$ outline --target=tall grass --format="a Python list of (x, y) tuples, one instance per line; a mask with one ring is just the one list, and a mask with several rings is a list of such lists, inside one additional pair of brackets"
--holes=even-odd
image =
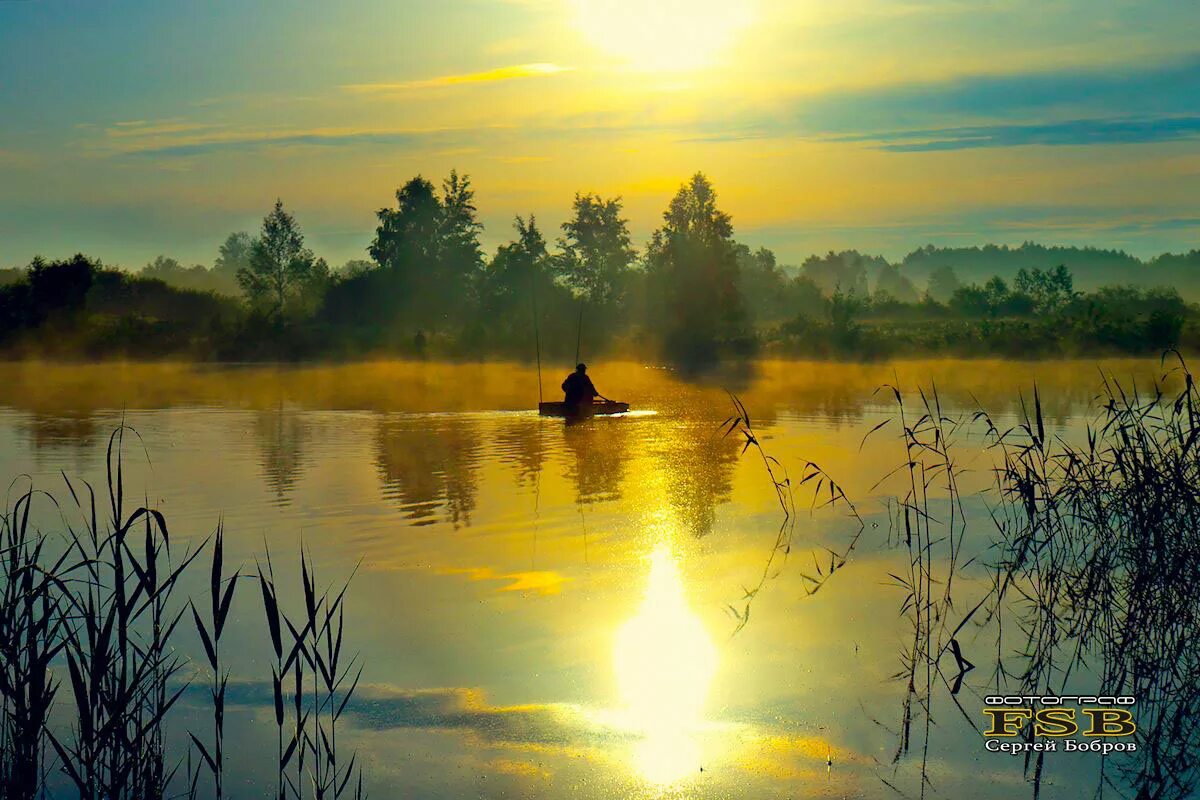
[[(60, 773), (79, 796), (88, 800), (208, 796), (200, 781), (202, 769), (209, 773), (213, 797), (225, 797), (225, 707), (230, 675), (220, 655), (240, 574), (225, 571), (223, 525), (197, 546), (177, 554), (164, 515), (144, 505), (128, 508), (122, 452), (129, 428), (122, 426), (112, 433), (107, 447), (105, 496), (99, 501), (92, 485), (64, 479), (71, 502), (65, 505), (31, 488), (19, 495), (0, 518), (0, 800), (46, 797)], [(288, 667), (295, 668), (297, 720), (292, 749), (311, 753), (310, 769), (298, 768), (295, 779), (279, 785), (278, 798), (362, 796), (361, 770), (339, 762), (335, 726), (358, 682), (345, 679), (358, 662), (343, 655), (345, 584), (335, 596), (316, 595), (310, 560), (301, 565), (307, 611), (300, 631), (287, 624), (295, 639), (283, 661), (273, 574), (266, 620), (278, 661), (275, 675), (277, 723), (283, 727), (281, 677)], [(168, 726), (176, 723), (169, 713), (189, 687), (193, 667), (178, 651), (182, 620), (190, 609), (211, 678), (211, 731), (188, 731), (195, 753), (171, 753), (167, 746)], [(205, 614), (181, 590), (183, 578), (206, 550), (211, 556), (208, 605)], [(41, 498), (61, 521), (61, 529), (45, 531), (35, 527), (33, 505)], [(310, 690), (300, 689), (300, 661), (312, 664), (322, 680)]]
[(70, 732), (45, 730), (61, 768), (83, 799), (162, 797), (176, 770), (164, 748), (164, 719), (186, 688), (176, 679), (185, 664), (170, 643), (183, 614), (171, 602), (182, 574), (200, 553), (199, 547), (173, 564), (169, 530), (161, 512), (141, 506), (127, 512), (121, 452), (128, 429), (122, 426), (111, 435), (106, 454), (108, 503), (99, 511), (95, 492), (89, 484), (76, 485), (64, 477), (73, 502), (71, 511), (64, 510), (65, 546), (53, 572), (60, 580), (46, 583), (42, 602), (57, 602), (64, 612), (59, 644), (64, 658), (75, 724)]
[[(1200, 782), (1200, 662), (1200, 518), (1200, 391), (1182, 358), (1172, 353), (1158, 382), (1141, 390), (1106, 374), (1081, 443), (1049, 431), (1036, 386), (1016, 423), (1002, 426), (984, 411), (965, 415), (947, 414), (935, 386), (915, 391), (915, 400), (893, 385), (880, 388), (893, 398), (895, 413), (870, 431), (865, 439), (895, 429), (904, 459), (875, 486), (902, 484), (898, 492), (884, 495), (890, 512), (889, 544), (906, 554), (907, 569), (889, 576), (903, 593), (899, 610), (909, 630), (895, 678), (903, 688), (891, 775), (879, 778), (905, 796), (896, 767), (915, 754), (920, 797), (934, 790), (930, 775), (931, 748), (942, 707), (974, 726), (979, 706), (967, 711), (961, 693), (1038, 695), (1095, 692), (1136, 697), (1137, 753), (1119, 761), (1098, 759), (1097, 797), (1107, 791), (1141, 800), (1172, 800), (1193, 795)], [(764, 452), (743, 405), (735, 399), (735, 416), (725, 423), (726, 436), (738, 432), (760, 453), (783, 509), (784, 523), (766, 567), (791, 550), (792, 486), (782, 465)], [(993, 457), (994, 484), (979, 497), (991, 518), (967, 515), (958, 454), (967, 436), (981, 437)], [(1050, 769), (1042, 752), (1026, 757), (1025, 768), (1033, 796), (1039, 797)], [(828, 488), (827, 503), (851, 501), (821, 469), (806, 463), (804, 479)], [(967, 550), (969, 528), (982, 524), (991, 528), (986, 543)], [(829, 576), (801, 576), (815, 591)], [(975, 684), (975, 660), (992, 667)], [(964, 573), (971, 567), (973, 586), (963, 589)], [(738, 615), (740, 628), (749, 616), (749, 604)], [(846, 563), (835, 554), (830, 568)], [(761, 584), (746, 591), (752, 600)], [(1010, 626), (1018, 626), (1015, 648)]]
[[(966, 419), (945, 415), (935, 390), (921, 393), (915, 420), (898, 389), (893, 389), (906, 459), (899, 470), (907, 476), (908, 490), (896, 499), (893, 530), (909, 554), (910, 573), (892, 577), (907, 591), (901, 608), (913, 632), (900, 677), (906, 687), (897, 760), (914, 747), (913, 726), (920, 723), (920, 795), (929, 790), (928, 755), (939, 687), (970, 722), (957, 696), (972, 665), (958, 637), (985, 628), (996, 636), (987, 688), (999, 693), (1027, 695), (1070, 694), (1072, 688), (1136, 697), (1138, 757), (1117, 761), (1099, 760), (1097, 791), (1139, 798), (1183, 798), (1195, 791), (1200, 773), (1194, 756), (1200, 746), (1200, 656), (1194, 646), (1200, 631), (1200, 501), (1200, 398), (1188, 367), (1179, 357), (1148, 392), (1103, 375), (1095, 415), (1086, 426), (1083, 444), (1048, 431), (1036, 386), (1017, 423), (1003, 428), (983, 410)], [(962, 551), (967, 524), (956, 458), (956, 437), (981, 432), (994, 459), (994, 486), (985, 496), (994, 529), (991, 546), (968, 555)], [(955, 579), (973, 561), (987, 559), (992, 582), (982, 598), (963, 609), (956, 604)], [(1040, 796), (1049, 768), (1043, 751), (1026, 757), (1025, 768), (1034, 798)], [(1020, 633), (1015, 649), (1006, 644), (1005, 621), (1015, 621)], [(1170, 382), (1183, 387), (1171, 395), (1165, 388)]]
[(954, 455), (963, 420), (946, 413), (936, 386), (918, 390), (916, 404), (909, 403), (898, 385), (884, 385), (880, 390), (893, 396), (896, 414), (873, 427), (865, 436), (865, 440), (896, 424), (904, 458), (900, 465), (880, 478), (876, 487), (897, 476), (902, 486), (900, 493), (886, 499), (890, 512), (889, 540), (907, 554), (906, 570), (888, 576), (904, 592), (899, 615), (908, 622), (909, 633), (900, 655), (901, 669), (891, 677), (904, 686), (893, 766), (916, 749), (919, 754), (919, 796), (923, 798), (932, 787), (929, 776), (930, 746), (933, 732), (935, 699), (943, 685), (954, 706), (972, 726), (971, 718), (957, 698), (966, 676), (973, 668), (956, 637), (963, 625), (952, 627), (956, 610), (954, 590), (956, 575), (974, 559), (964, 557), (963, 544), (968, 526), (960, 489), (961, 468)]
[[(996, 600), (1014, 607), (1023, 640), (1022, 657), (1013, 665), (1005, 665), (1000, 677), (1023, 693), (1058, 692), (1079, 672), (1092, 671), (1104, 692), (1136, 696), (1138, 760), (1102, 764), (1099, 787), (1118, 786), (1141, 798), (1182, 798), (1190, 795), (1200, 782), (1200, 649), (1200, 593), (1200, 407), (1200, 394), (1184, 359), (1173, 353), (1162, 380), (1142, 390), (1104, 375), (1099, 415), (1086, 427), (1086, 443), (1077, 446), (1047, 433), (1036, 396), (1033, 409), (1019, 426), (1003, 432), (983, 416), (999, 460), (996, 483), (1003, 499), (997, 518), (1002, 544)], [(1035, 788), (1039, 786), (1044, 761), (1033, 764)]]
[[(219, 525), (214, 535), (209, 588), (211, 600), (207, 625), (192, 601), (189, 605), (196, 630), (200, 638), (211, 674), (210, 694), (212, 703), (213, 719), (211, 746), (207, 746), (195, 733), (190, 733), (191, 740), (209, 770), (213, 783), (215, 799), (220, 800), (224, 797), (224, 735), (225, 705), (230, 673), (223, 665), (220, 656), (220, 645), (236, 587), (237, 573), (227, 579), (224, 576), (224, 539), (223, 526)], [(193, 778), (191, 785), (194, 793), (197, 780)]]
[(723, 437), (740, 437), (743, 441), (742, 455), (753, 449), (760, 459), (766, 474), (771, 482), (782, 513), (781, 523), (759, 579), (751, 586), (743, 587), (742, 609), (729, 605), (728, 610), (738, 621), (735, 633), (743, 629), (749, 622), (751, 605), (771, 577), (778, 575), (777, 561), (788, 559), (792, 552), (798, 515), (795, 493), (796, 487), (805, 486), (811, 490), (810, 512), (820, 508), (842, 506), (856, 526), (847, 543), (839, 551), (826, 547), (809, 551), (814, 567), (800, 573), (806, 595), (816, 594), (838, 570), (844, 567), (859, 543), (866, 528), (865, 522), (843, 488), (817, 463), (810, 461), (803, 462), (801, 478), (794, 485), (783, 463), (766, 451), (754, 426), (749, 412), (740, 398), (731, 393), (730, 398), (734, 413), (721, 424), (720, 433)]
[(65, 644), (65, 627), (67, 620), (59, 594), (49, 588), (63, 564), (62, 560), (43, 568), (44, 542), (30, 531), (29, 516), (33, 495), (27, 491), (6, 512), (0, 524), (0, 554), (6, 579), (0, 593), (0, 754), (0, 798), (19, 800), (34, 797), (45, 778), (46, 721), (57, 690), (50, 666)]
[[(343, 649), (345, 625), (344, 602), (349, 582), (320, 592), (310, 556), (302, 550), (300, 554), (304, 600), (299, 626), (279, 608), (269, 553), (267, 578), (259, 571), (265, 610), (271, 623), (272, 645), (276, 658), (273, 686), (280, 751), (277, 788), (281, 798), (286, 796), (285, 788), (299, 799), (307, 795), (303, 776), (308, 775), (308, 792), (318, 800), (348, 796), (361, 798), (363, 794), (361, 769), (356, 770), (357, 754), (352, 754), (348, 763), (340, 763), (337, 742), (338, 724), (359, 683), (363, 669), (357, 655), (347, 658)], [(293, 732), (286, 751), (282, 746), (284, 726), (282, 679), (291, 667), (293, 679)], [(286, 625), (290, 640), (286, 659), (278, 625), (279, 619)], [(292, 780), (287, 768), (293, 756), (296, 761), (296, 780)], [(305, 665), (308, 670), (309, 683), (305, 683)], [(304, 766), (306, 759), (311, 766), (306, 774)]]

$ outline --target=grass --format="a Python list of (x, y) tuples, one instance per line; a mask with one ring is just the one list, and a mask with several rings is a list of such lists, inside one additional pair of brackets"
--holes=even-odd
[[(996, 679), (1025, 692), (1059, 692), (1078, 672), (1091, 671), (1104, 692), (1136, 696), (1138, 760), (1101, 766), (1100, 785), (1127, 788), (1138, 798), (1179, 798), (1189, 796), (1200, 782), (1200, 716), (1200, 598), (1195, 591), (1200, 579), (1200, 395), (1184, 360), (1174, 352), (1165, 363), (1164, 379), (1141, 390), (1104, 375), (1099, 415), (1086, 427), (1086, 444), (1074, 445), (1047, 433), (1036, 394), (1032, 411), (1016, 428), (1002, 431), (982, 415), (993, 448), (1000, 454), (995, 480), (1003, 501), (996, 517), (1001, 542), (995, 603), (1013, 606), (1023, 642), (1020, 660), (999, 663)], [(1033, 766), (1036, 791), (1044, 765), (1040, 759)]]
[[(225, 796), (225, 712), (230, 673), (220, 655), (239, 583), (254, 579), (261, 588), (264, 617), (276, 658), (273, 680), (279, 746), (277, 799), (363, 797), (362, 774), (353, 755), (344, 763), (337, 742), (337, 722), (358, 684), (357, 658), (344, 655), (344, 600), (348, 586), (318, 595), (310, 557), (301, 549), (304, 606), (298, 627), (278, 602), (271, 560), (253, 576), (226, 570), (223, 524), (195, 548), (179, 553), (160, 511), (144, 506), (129, 509), (125, 496), (122, 450), (130, 429), (122, 425), (108, 440), (105, 496), (99, 501), (91, 485), (64, 478), (70, 504), (30, 488), (10, 504), (0, 524), (0, 800), (49, 797), (55, 774), (63, 776), (82, 799), (105, 800), (176, 797)], [(168, 727), (179, 722), (169, 713), (186, 691), (198, 666), (208, 672), (212, 724), (208, 731), (187, 730), (192, 745), (187, 753), (167, 752)], [(209, 557), (208, 603), (182, 596), (182, 581), (206, 552)], [(189, 621), (203, 645), (205, 663), (191, 665), (177, 649)], [(38, 529), (31, 520), (34, 501), (44, 501), (61, 519), (62, 529), (52, 533)], [(294, 681), (286, 692), (282, 683), (289, 671)]]
[[(930, 749), (941, 708), (950, 709), (977, 730), (978, 708), (964, 709), (962, 694), (1001, 694), (1028, 695), (1070, 694), (1073, 680), (1087, 691), (1136, 696), (1137, 754), (1121, 760), (1098, 760), (1095, 792), (1146, 800), (1173, 800), (1191, 796), (1200, 784), (1200, 651), (1194, 646), (1200, 635), (1200, 527), (1200, 392), (1181, 355), (1170, 353), (1158, 382), (1142, 389), (1105, 374), (1082, 444), (1049, 431), (1036, 386), (1014, 425), (1002, 426), (984, 411), (963, 416), (946, 413), (936, 388), (918, 389), (915, 401), (894, 385), (880, 388), (894, 400), (895, 413), (868, 433), (868, 438), (896, 428), (904, 459), (875, 486), (899, 480), (903, 488), (885, 498), (891, 520), (888, 544), (906, 554), (907, 569), (889, 576), (903, 594), (898, 611), (909, 627), (895, 678), (903, 687), (893, 764), (881, 766), (880, 779), (901, 795), (923, 797), (935, 790), (930, 775)], [(734, 398), (735, 415), (722, 428), (759, 452), (783, 510), (783, 523), (762, 577), (765, 582), (780, 554), (791, 553), (795, 500), (784, 466), (763, 451), (744, 406)], [(814, 464), (806, 464), (802, 483), (815, 482), (814, 505), (844, 503), (861, 525), (843, 554), (833, 552), (828, 571), (802, 577), (813, 592), (846, 562), (862, 534), (861, 517), (840, 486)], [(981, 437), (994, 463), (993, 486), (977, 497), (963, 494), (958, 456), (965, 437)], [(979, 522), (964, 511), (966, 500), (984, 502), (990, 513), (988, 544), (967, 552), (968, 529)], [(1024, 767), (1034, 798), (1040, 796), (1050, 771), (1044, 753), (1028, 755)], [(982, 592), (962, 588), (966, 570), (992, 576)], [(898, 766), (915, 757), (917, 787), (903, 787)], [(741, 628), (749, 618), (749, 603), (763, 586), (747, 589), (745, 610), (735, 610)], [(974, 661), (991, 665), (978, 673)]]
[(855, 531), (841, 550), (823, 548), (811, 551), (813, 566), (810, 571), (801, 573), (805, 595), (811, 595), (820, 590), (836, 571), (844, 567), (858, 545), (866, 526), (856, 507), (838, 483), (815, 462), (807, 461), (802, 465), (802, 476), (794, 485), (784, 465), (776, 458), (767, 453), (753, 425), (751, 415), (740, 398), (731, 393), (730, 398), (734, 413), (721, 424), (720, 433), (723, 437), (737, 437), (743, 440), (742, 456), (752, 449), (760, 458), (767, 476), (772, 483), (782, 514), (781, 524), (763, 570), (753, 586), (743, 587), (742, 609), (729, 605), (728, 610), (737, 620), (736, 634), (748, 624), (752, 604), (769, 579), (778, 575), (780, 567), (777, 562), (789, 558), (792, 552), (798, 515), (795, 493), (796, 486), (807, 486), (811, 491), (810, 511), (826, 507), (843, 506), (855, 525)]

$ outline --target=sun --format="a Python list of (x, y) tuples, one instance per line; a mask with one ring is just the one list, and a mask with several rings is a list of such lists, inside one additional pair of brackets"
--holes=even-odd
[(744, 0), (573, 0), (578, 28), (595, 46), (638, 70), (668, 72), (695, 70), (710, 65), (716, 58), (753, 19), (752, 4)]

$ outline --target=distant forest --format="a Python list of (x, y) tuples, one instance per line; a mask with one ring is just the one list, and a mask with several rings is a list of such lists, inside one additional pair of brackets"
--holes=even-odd
[(873, 358), (928, 355), (1052, 357), (1061, 355), (1158, 353), (1170, 347), (1194, 351), (1200, 343), (1200, 308), (1188, 301), (1200, 293), (1200, 250), (1142, 261), (1121, 251), (1025, 244), (1018, 247), (918, 248), (897, 263), (851, 250), (811, 256), (798, 266), (779, 265), (774, 252), (740, 243), (710, 181), (700, 172), (682, 185), (663, 213), (661, 225), (641, 248), (634, 246), (619, 197), (576, 194), (569, 219), (556, 233), (543, 232), (533, 214), (514, 218), (512, 239), (487, 256), (470, 179), (453, 172), (438, 186), (418, 175), (396, 191), (396, 206), (378, 210), (376, 233), (364, 257), (333, 268), (306, 246), (300, 223), (277, 201), (256, 233), (234, 232), (223, 241), (211, 268), (160, 256), (135, 273), (106, 266), (82, 253), (61, 261), (36, 258), (27, 268), (0, 270), (0, 353), (9, 358), (190, 358), (204, 360), (336, 359), (381, 356), (472, 358), (556, 359), (620, 355), (701, 367), (729, 358), (766, 354), (824, 358)]

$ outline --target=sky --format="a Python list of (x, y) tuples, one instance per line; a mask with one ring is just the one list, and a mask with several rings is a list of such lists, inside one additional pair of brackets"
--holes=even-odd
[(698, 170), (710, 176), (742, 242), (772, 247), (784, 263), (798, 263), (811, 252), (850, 248), (897, 258), (917, 246), (1036, 242), (1120, 247), (1142, 257), (1200, 247), (1200, 6), (1177, 0), (767, 0), (221, 0), (0, 0), (0, 267), (81, 251), (133, 269), (164, 253), (187, 263), (210, 263), (229, 232), (255, 229), (278, 196), (296, 216), (315, 251), (335, 265), (365, 255), (380, 208), (394, 203), (394, 190), (417, 173), (438, 182), (453, 168), (472, 177), (489, 252), (512, 236), (513, 215), (533, 213), (552, 240), (577, 191), (623, 197), (636, 243), (645, 242), (678, 185)]

